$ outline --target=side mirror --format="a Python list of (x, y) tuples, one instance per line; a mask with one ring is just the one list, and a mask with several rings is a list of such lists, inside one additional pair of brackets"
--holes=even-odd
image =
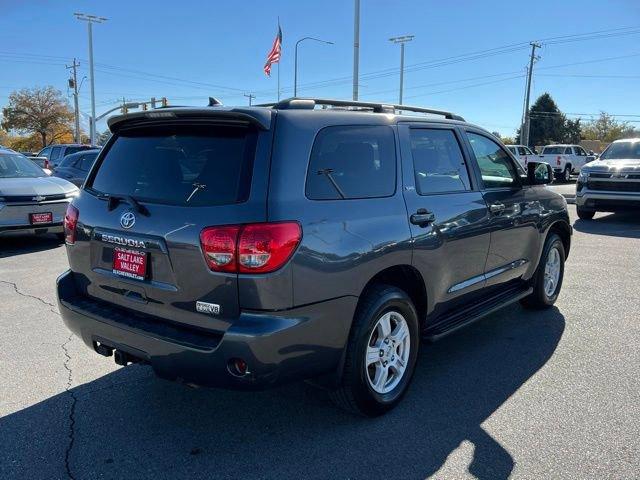
[(543, 162), (528, 162), (527, 167), (527, 177), (529, 185), (538, 185), (549, 184), (554, 180), (553, 170), (549, 163)]

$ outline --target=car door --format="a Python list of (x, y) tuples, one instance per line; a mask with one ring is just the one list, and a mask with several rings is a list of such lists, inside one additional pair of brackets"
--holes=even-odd
[(535, 260), (539, 239), (537, 224), (540, 214), (540, 206), (524, 187), (523, 181), (518, 168), (506, 151), (501, 146), (482, 131), (467, 129), (466, 136), (468, 146), (474, 157), (474, 166), (481, 179), (482, 194), (490, 213), (490, 246), (485, 269), (486, 283), (487, 287), (505, 284), (523, 275)]
[(442, 313), (460, 303), (470, 300), (484, 285), (484, 270), (490, 243), (489, 222), (489, 213), (473, 172), (468, 168), (465, 147), (458, 129), (451, 126), (428, 124), (400, 124), (399, 129), (402, 159), (404, 195), (408, 213), (413, 243), (413, 263), (426, 281), (429, 303), (435, 313)]

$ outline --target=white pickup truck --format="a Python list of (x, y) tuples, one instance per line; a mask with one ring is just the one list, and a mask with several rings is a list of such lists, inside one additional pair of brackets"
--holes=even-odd
[(596, 158), (592, 155), (588, 155), (586, 151), (579, 145), (574, 145), (558, 144), (556, 145), (549, 145), (544, 147), (540, 156), (541, 160), (550, 164), (554, 171), (555, 177), (562, 181), (567, 182), (571, 181), (571, 173), (578, 174), (583, 166)]
[(509, 150), (515, 157), (523, 168), (526, 170), (528, 162), (533, 161), (538, 161), (539, 159), (538, 155), (531, 151), (529, 147), (522, 145), (505, 145)]

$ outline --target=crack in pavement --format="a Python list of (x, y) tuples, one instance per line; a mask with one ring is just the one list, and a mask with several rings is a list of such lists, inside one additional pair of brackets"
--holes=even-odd
[(71, 358), (68, 350), (67, 345), (73, 338), (73, 334), (70, 334), (66, 342), (61, 345), (66, 358), (64, 364), (63, 364), (68, 373), (68, 380), (65, 388), (67, 393), (71, 396), (71, 402), (72, 400), (70, 411), (68, 416), (69, 420), (69, 430), (68, 437), (69, 441), (65, 453), (65, 469), (69, 479), (74, 480), (75, 478), (71, 472), (70, 459), (71, 452), (75, 441), (75, 412), (78, 399), (75, 393), (71, 388), (72, 384), (72, 370), (69, 365)]
[(7, 285), (12, 287), (17, 294), (24, 297), (34, 299), (49, 307), (52, 312), (57, 315), (61, 314), (56, 310), (53, 309), (57, 306), (49, 302), (48, 302), (40, 297), (23, 292), (18, 287), (16, 283), (2, 280), (0, 280), (0, 283)]
[[(69, 479), (75, 480), (70, 465), (70, 456), (75, 440), (75, 412), (78, 399), (75, 393), (72, 389), (72, 370), (69, 363), (72, 358), (67, 347), (73, 336), (73, 332), (61, 346), (65, 356), (65, 360), (63, 366), (67, 372), (67, 381), (65, 387), (65, 392), (71, 396), (71, 406), (68, 417), (69, 421), (69, 430), (68, 437), (69, 441), (65, 453), (65, 469)], [(20, 290), (16, 283), (0, 280), (0, 283), (11, 286), (16, 294), (28, 298), (34, 299), (47, 306), (52, 313), (59, 315), (61, 314), (55, 309), (55, 305), (37, 296), (26, 293)]]

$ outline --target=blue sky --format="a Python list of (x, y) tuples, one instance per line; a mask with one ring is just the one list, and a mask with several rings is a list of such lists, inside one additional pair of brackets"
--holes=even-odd
[[(283, 97), (292, 96), (294, 41), (304, 36), (314, 36), (335, 42), (334, 46), (305, 41), (299, 50), (299, 96), (351, 98), (353, 2), (349, 0), (204, 1), (68, 0), (0, 0), (0, 106), (4, 106), (12, 89), (52, 84), (67, 94), (65, 65), (75, 56), (81, 60), (80, 76), (88, 74), (86, 25), (76, 20), (72, 13), (78, 11), (108, 17), (108, 22), (94, 27), (97, 113), (110, 109), (123, 95), (130, 101), (166, 96), (173, 105), (205, 105), (209, 95), (222, 99), (225, 104), (246, 104), (245, 92), (254, 92), (259, 103), (276, 99), (276, 68), (268, 79), (261, 69), (276, 32), (279, 15), (284, 39), (281, 78)], [(449, 109), (490, 130), (511, 136), (521, 120), (528, 47), (515, 47), (508, 52), (434, 67), (433, 61), (539, 39), (629, 27), (640, 32), (640, 0), (593, 0), (479, 1), (361, 0), (361, 74), (360, 89), (360, 99), (397, 102), (399, 47), (390, 43), (387, 38), (408, 33), (416, 37), (406, 48), (405, 103)], [(540, 51), (533, 84), (533, 98), (548, 90), (564, 112), (595, 113), (601, 110), (620, 115), (640, 115), (640, 33), (561, 43), (547, 42)], [(89, 87), (86, 81), (81, 90), (80, 111), (89, 112)]]

